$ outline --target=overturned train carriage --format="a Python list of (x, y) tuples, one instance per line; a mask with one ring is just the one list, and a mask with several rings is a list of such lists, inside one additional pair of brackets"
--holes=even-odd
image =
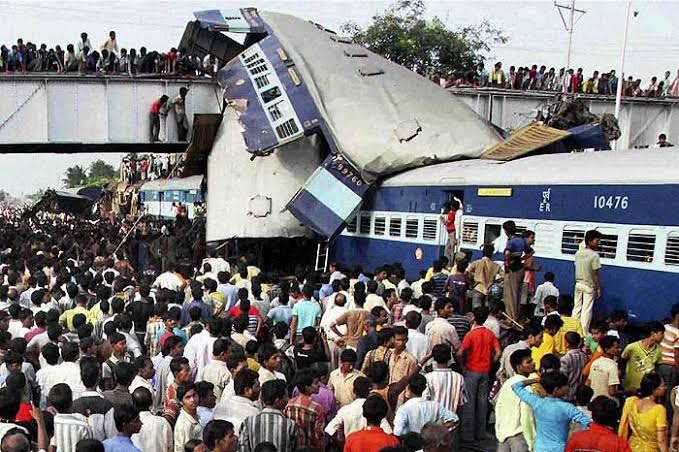
[(231, 11), (202, 11), (194, 13), (197, 20), (188, 24), (179, 48), (195, 54), (212, 54), (228, 62), (218, 74), (227, 106), (208, 161), (207, 205), (207, 240), (284, 238), (316, 236), (325, 241), (333, 240), (356, 212), (373, 184), (386, 176), (431, 163), (477, 157), (487, 148), (501, 140), (495, 129), (465, 105), (428, 80), (369, 51), (316, 24), (289, 15), (246, 9)]

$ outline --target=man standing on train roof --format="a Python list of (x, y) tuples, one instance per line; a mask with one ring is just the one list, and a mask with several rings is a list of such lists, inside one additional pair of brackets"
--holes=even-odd
[[(455, 253), (457, 249), (458, 240), (457, 239), (457, 220), (459, 216), (458, 213), (460, 211), (461, 205), (457, 199), (453, 199), (453, 200), (445, 204), (442, 214), (441, 220), (446, 227), (447, 235), (447, 239), (444, 254), (448, 259), (449, 262), (453, 262)], [(447, 208), (447, 213), (444, 212)]]
[(509, 317), (515, 321), (519, 321), (519, 304), (521, 293), (521, 289), (524, 278), (524, 272), (523, 255), (530, 252), (530, 248), (522, 236), (516, 234), (516, 225), (514, 221), (510, 220), (503, 223), (502, 227), (507, 237), (507, 243), (504, 252), (505, 261), (504, 282), (504, 302), (506, 313)]
[(601, 300), (602, 292), (600, 280), (600, 274), (601, 264), (599, 255), (597, 251), (600, 245), (602, 235), (599, 231), (593, 230), (588, 230), (585, 235), (585, 248), (577, 251), (575, 255), (575, 284), (573, 317), (580, 320), (584, 334), (588, 334), (592, 315), (593, 304), (595, 297)]

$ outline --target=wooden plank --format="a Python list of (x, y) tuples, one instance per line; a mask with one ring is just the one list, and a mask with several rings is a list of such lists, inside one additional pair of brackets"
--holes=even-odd
[(548, 127), (538, 122), (534, 122), (517, 131), (505, 140), (487, 149), (479, 158), (484, 159), (508, 161), (525, 155), (529, 153), (545, 146), (561, 140), (570, 135), (568, 131)]

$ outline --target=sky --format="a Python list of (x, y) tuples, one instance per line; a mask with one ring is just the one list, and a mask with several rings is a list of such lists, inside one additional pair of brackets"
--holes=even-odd
[[(390, 1), (336, 0), (312, 1), (262, 1), (252, 0), (247, 2), (191, 0), (157, 1), (146, 0), (124, 1), (107, 0), (67, 1), (0, 1), (0, 43), (11, 44), (21, 37), (26, 41), (45, 43), (50, 47), (76, 42), (81, 31), (87, 31), (93, 43), (103, 44), (110, 30), (115, 30), (121, 47), (132, 48), (167, 49), (178, 44), (187, 22), (193, 19), (192, 12), (203, 9), (232, 9), (249, 6), (286, 13), (312, 20), (338, 32), (343, 23), (350, 21), (366, 27), (374, 15), (383, 11), (390, 5)], [(509, 39), (506, 44), (494, 46), (487, 55), (489, 61), (503, 61), (504, 67), (535, 64), (558, 68), (566, 66), (568, 37), (553, 1), (475, 1), (425, 1), (428, 17), (438, 16), (451, 29), (478, 24), (486, 19), (505, 32)], [(665, 70), (676, 71), (679, 66), (679, 28), (673, 24), (679, 23), (678, 2), (648, 1), (634, 1), (631, 9), (639, 13), (630, 20), (625, 72), (647, 81), (653, 75), (662, 76)], [(607, 71), (618, 68), (623, 36), (626, 1), (576, 1), (576, 8), (586, 11), (574, 27), (571, 66), (583, 68), (587, 75), (594, 70)], [(75, 164), (87, 166), (98, 157), (117, 165), (119, 156), (111, 154), (93, 155), (0, 155), (0, 168), (4, 169), (0, 188), (15, 195), (34, 193), (38, 188), (60, 187), (64, 169)]]

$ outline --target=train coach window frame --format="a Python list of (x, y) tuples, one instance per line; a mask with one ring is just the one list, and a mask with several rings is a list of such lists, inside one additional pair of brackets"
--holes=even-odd
[(643, 263), (651, 263), (655, 258), (655, 252), (656, 236), (653, 231), (640, 229), (631, 229), (628, 234), (628, 240), (626, 254), (626, 260), (629, 261)]
[(675, 230), (668, 233), (664, 252), (664, 256), (663, 260), (665, 265), (672, 266), (679, 266), (679, 230)]
[(420, 219), (417, 217), (406, 217), (405, 236), (407, 238), (415, 238), (415, 239), (419, 237)]
[(580, 242), (584, 240), (585, 232), (585, 228), (581, 226), (569, 225), (563, 226), (561, 237), (561, 253), (564, 255), (575, 255), (579, 248)]
[(389, 220), (389, 237), (400, 237), (402, 233), (403, 219), (399, 216), (392, 216)]
[(360, 215), (359, 224), (359, 233), (361, 234), (368, 235), (370, 234), (372, 229), (371, 226), (372, 226), (371, 215), (368, 213), (364, 213)]
[(351, 221), (347, 224), (346, 231), (347, 232), (352, 234), (357, 232), (358, 224), (358, 217), (361, 215), (357, 214), (355, 215), (354, 215)]
[(386, 234), (386, 216), (380, 215), (378, 216), (376, 215), (373, 220), (373, 234), (377, 236), (385, 236)]
[(614, 260), (618, 254), (617, 251), (619, 239), (618, 238), (618, 233), (615, 229), (603, 227), (594, 228), (602, 234), (602, 235), (598, 252), (602, 259)]
[(475, 245), (478, 243), (479, 227), (479, 222), (470, 220), (463, 220), (461, 237), (462, 243), (467, 244)]
[[(490, 221), (486, 221), (484, 225), (484, 229), (483, 242), (481, 243), (495, 245), (498, 240), (502, 238), (502, 227), (500, 223)], [(493, 237), (492, 239), (489, 239), (489, 235)]]
[(438, 236), (439, 229), (438, 228), (440, 221), (437, 217), (425, 217), (423, 220), (423, 231), (422, 235), (424, 241), (436, 241)]

